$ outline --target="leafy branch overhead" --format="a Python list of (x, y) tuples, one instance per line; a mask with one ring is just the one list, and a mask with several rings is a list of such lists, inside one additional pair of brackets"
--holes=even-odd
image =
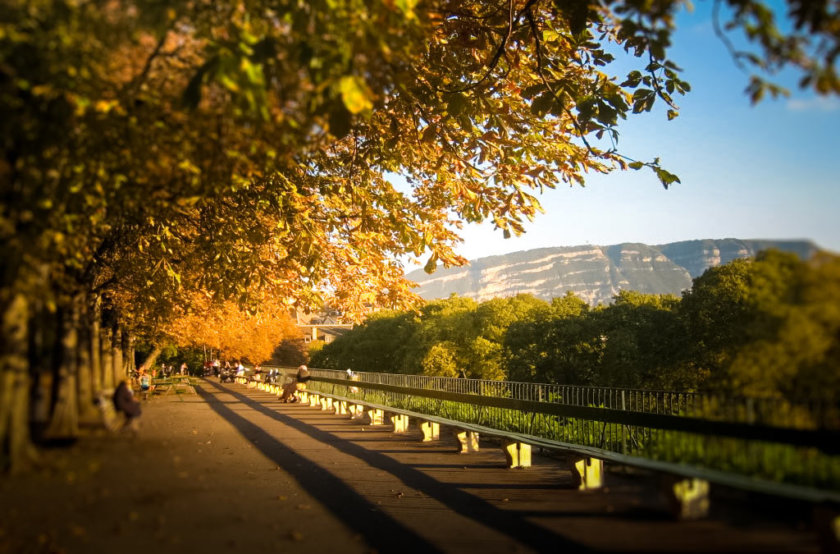
[[(334, 0), (250, 2), (196, 0), (87, 2), (10, 0), (0, 10), (0, 239), (9, 268), (4, 274), (4, 290), (51, 297), (58, 304), (80, 291), (103, 297), (147, 329), (155, 329), (170, 310), (186, 308), (187, 291), (256, 307), (265, 291), (304, 306), (329, 302), (351, 314), (362, 314), (370, 305), (403, 306), (416, 301), (397, 261), (405, 256), (428, 259), (427, 269), (465, 262), (454, 251), (461, 222), (492, 221), (504, 236), (518, 235), (541, 210), (538, 194), (561, 184), (582, 184), (587, 172), (649, 168), (666, 188), (680, 180), (657, 160), (640, 161), (618, 148), (620, 122), (661, 105), (670, 120), (679, 114), (677, 99), (691, 89), (668, 50), (682, 0), (593, 2), (587, 0), (407, 1)], [(748, 82), (753, 99), (780, 89), (763, 78), (786, 66), (799, 68), (803, 85), (822, 93), (837, 93), (838, 11), (833, 3), (789, 0), (783, 22), (771, 8), (754, 1), (716, 1), (716, 28), (740, 65), (759, 72)], [(624, 51), (636, 66), (624, 76), (612, 70), (614, 58)], [(747, 40), (729, 38), (741, 31)]]

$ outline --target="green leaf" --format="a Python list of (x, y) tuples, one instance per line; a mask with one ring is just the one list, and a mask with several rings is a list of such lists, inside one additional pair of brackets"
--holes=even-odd
[(554, 98), (552, 92), (545, 92), (535, 99), (531, 104), (531, 112), (536, 115), (544, 115), (551, 108)]
[(406, 16), (406, 18), (410, 20), (415, 17), (414, 9), (419, 1), (417, 0), (396, 0), (395, 4)]
[(451, 94), (447, 101), (447, 110), (450, 115), (457, 116), (464, 112), (470, 105), (468, 101), (464, 95), (459, 93)]
[(654, 169), (656, 174), (660, 181), (666, 189), (673, 183), (679, 183), (681, 182), (677, 176), (673, 174), (662, 168), (656, 167)]

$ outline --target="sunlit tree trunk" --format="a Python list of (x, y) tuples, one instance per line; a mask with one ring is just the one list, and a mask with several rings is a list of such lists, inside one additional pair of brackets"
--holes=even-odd
[(0, 466), (15, 473), (26, 467), (35, 458), (35, 450), (31, 443), (28, 424), (29, 406), (29, 382), (27, 352), (28, 306), (26, 298), (21, 294), (16, 294), (2, 310), (2, 328), (0, 332)]
[(78, 336), (79, 314), (74, 302), (60, 314), (61, 321), (60, 348), (59, 363), (54, 375), (56, 395), (53, 412), (46, 433), (47, 438), (54, 439), (69, 439), (78, 437), (79, 408), (78, 403)]

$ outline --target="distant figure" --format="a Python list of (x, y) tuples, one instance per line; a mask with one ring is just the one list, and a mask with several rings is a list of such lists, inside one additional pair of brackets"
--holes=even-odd
[(303, 390), (306, 388), (306, 384), (311, 378), (309, 370), (306, 365), (301, 365), (298, 369), (296, 376), (296, 383), (303, 386), (299, 387), (298, 386), (298, 390)]
[(140, 390), (143, 396), (143, 400), (147, 400), (149, 393), (152, 389), (152, 380), (151, 375), (144, 369), (140, 370), (139, 380)]
[(181, 364), (180, 371), (180, 375), (187, 375), (188, 371), (188, 367), (186, 363), (185, 362)]
[[(346, 371), (348, 379), (352, 381), (359, 381), (359, 376), (353, 372), (349, 367)], [(359, 388), (354, 386), (349, 386), (349, 393), (355, 394), (359, 392)]]
[(117, 387), (112, 398), (115, 410), (125, 415), (126, 419), (123, 429), (137, 430), (137, 420), (140, 416), (142, 412), (140, 403), (135, 400), (133, 393), (126, 380), (122, 380)]
[(306, 384), (310, 379), (310, 374), (306, 365), (301, 365), (298, 369), (295, 379), (283, 385), (283, 391), (279, 401), (292, 403), (297, 402), (300, 400), (297, 394), (298, 391), (306, 390)]

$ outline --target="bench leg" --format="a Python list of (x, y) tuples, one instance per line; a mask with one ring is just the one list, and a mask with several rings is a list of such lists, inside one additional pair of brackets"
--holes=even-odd
[(709, 508), (709, 494), (710, 486), (708, 481), (695, 478), (687, 479), (674, 476), (664, 476), (661, 481), (662, 489), (668, 501), (670, 510), (673, 517), (679, 520), (693, 520), (702, 519), (708, 516)]
[(346, 401), (337, 401), (336, 404), (336, 415), (347, 415), (348, 413), (348, 405)]
[(508, 442), (503, 444), (503, 449), (506, 459), (508, 467), (513, 468), (523, 468), (531, 466), (531, 445), (517, 442)]
[(321, 407), (320, 406), (320, 396), (316, 394), (310, 394), (310, 407), (317, 408)]
[(393, 415), (390, 419), (394, 427), (394, 433), (404, 433), (408, 432), (409, 423), (409, 419), (407, 415)]
[(360, 419), (364, 413), (364, 409), (362, 405), (354, 404), (350, 404), (348, 409), (351, 415), (352, 419)]
[(420, 428), (423, 435), (423, 442), (427, 442), (440, 439), (440, 427), (438, 423), (426, 421), (420, 423)]
[(460, 449), (459, 453), (475, 452), (479, 451), (479, 433), (471, 431), (459, 430), (455, 429), (455, 436), (459, 443)]
[(585, 458), (573, 462), (572, 470), (579, 478), (578, 490), (588, 490), (597, 489), (603, 487), (603, 460), (595, 458)]
[(819, 536), (822, 552), (829, 553), (836, 553), (840, 552), (840, 513), (835, 505), (821, 504), (814, 507), (813, 522)]
[(367, 411), (370, 421), (370, 425), (373, 426), (384, 425), (384, 414), (382, 410), (376, 409), (371, 409)]

